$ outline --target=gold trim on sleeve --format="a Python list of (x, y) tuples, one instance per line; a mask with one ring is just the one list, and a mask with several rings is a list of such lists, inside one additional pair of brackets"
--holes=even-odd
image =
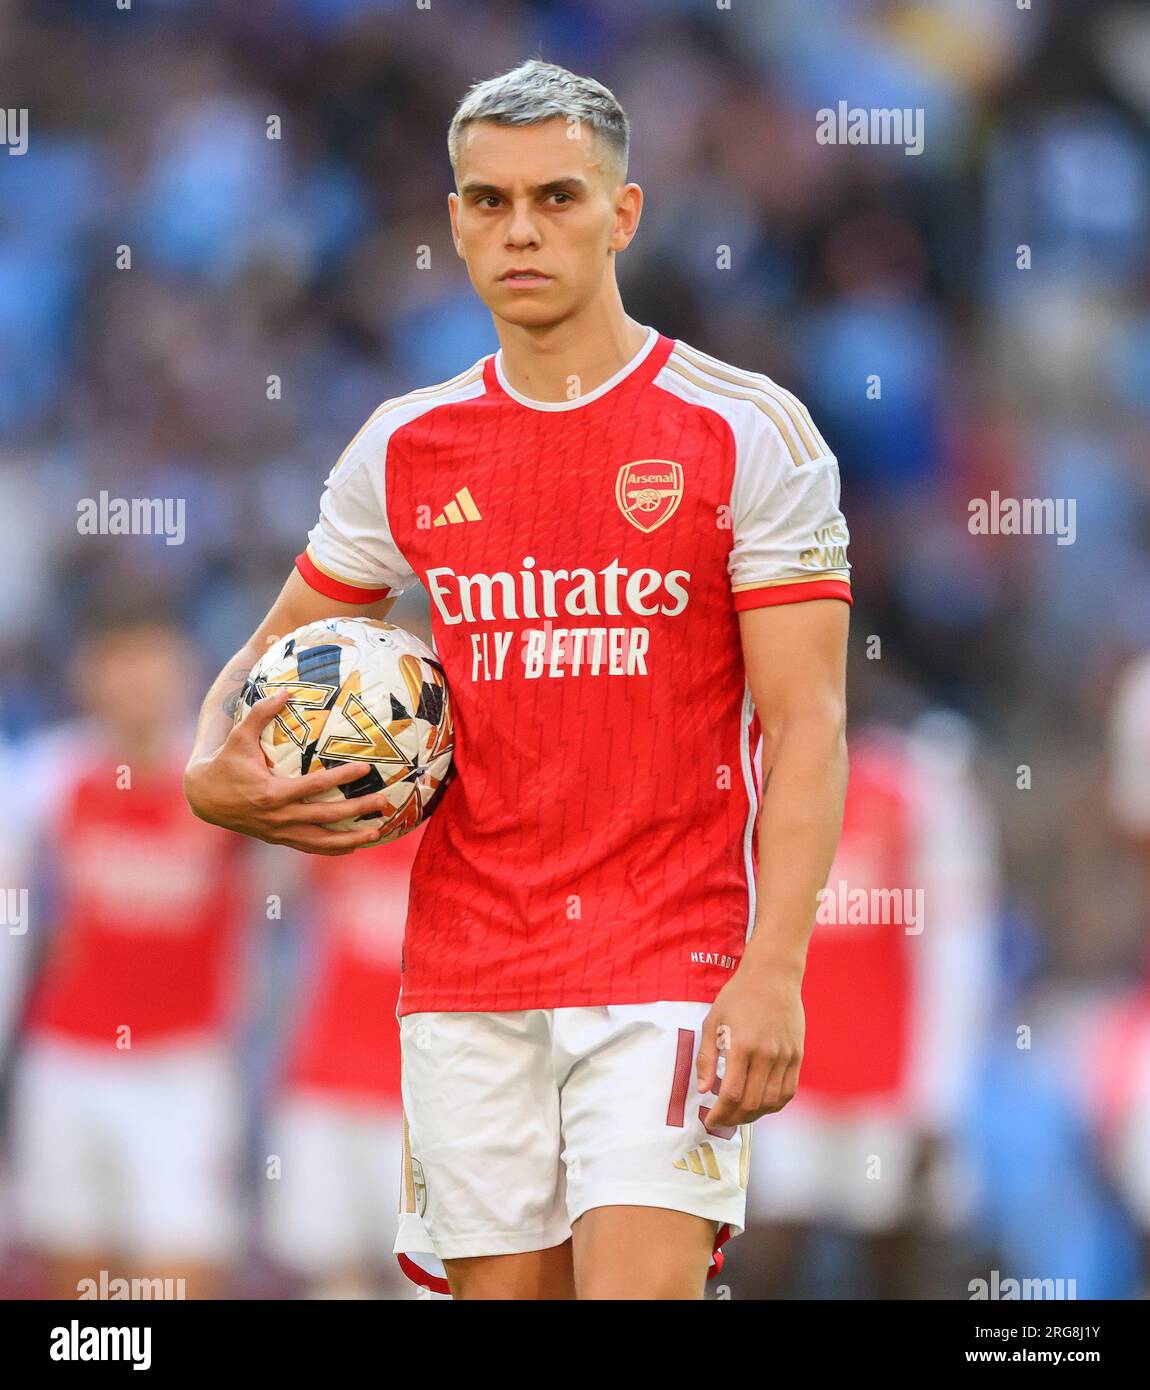
[(830, 570), (813, 574), (756, 581), (731, 585), (732, 592), (741, 592), (749, 590), (831, 580), (839, 580), (850, 586), (849, 571), (839, 570)]

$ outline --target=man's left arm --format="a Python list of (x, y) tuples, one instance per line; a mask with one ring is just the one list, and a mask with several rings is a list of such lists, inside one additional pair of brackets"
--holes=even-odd
[[(754, 928), (738, 969), (719, 994), (706, 1019), (697, 1064), (699, 1092), (718, 1091), (719, 1098), (706, 1118), (708, 1128), (746, 1123), (782, 1108), (795, 1094), (803, 1054), (804, 1028), (801, 985), (819, 891), (826, 886), (841, 828), (848, 768), (845, 734), (845, 672), (849, 606), (836, 598), (821, 599), (753, 608), (738, 613), (747, 679), (763, 732), (764, 789), (758, 829), (758, 870)], [(720, 1050), (726, 1059), (720, 1090), (717, 1067)]]

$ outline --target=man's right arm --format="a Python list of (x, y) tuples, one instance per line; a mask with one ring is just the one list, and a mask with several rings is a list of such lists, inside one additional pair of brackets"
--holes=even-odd
[[(394, 595), (364, 604), (328, 597), (310, 586), (294, 569), (267, 615), (245, 645), (230, 659), (210, 688), (200, 712), (193, 749), (184, 776), (184, 790), (191, 809), (200, 819), (262, 840), (317, 854), (347, 854), (378, 839), (378, 828), (340, 832), (329, 830), (329, 823), (347, 818), (347, 802), (309, 803), (309, 797), (364, 776), (370, 767), (365, 763), (348, 764), (294, 778), (276, 777), (267, 767), (259, 742), (261, 732), (287, 702), (284, 691), (256, 702), (237, 725), (233, 719), (240, 693), (253, 665), (274, 641), (304, 624), (335, 616), (385, 617), (395, 602)], [(357, 799), (355, 809), (364, 814), (384, 808), (387, 794), (378, 793)]]

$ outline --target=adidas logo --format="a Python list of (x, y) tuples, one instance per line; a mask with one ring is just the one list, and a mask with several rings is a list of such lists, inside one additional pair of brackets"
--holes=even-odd
[(694, 1174), (716, 1180), (720, 1179), (721, 1175), (717, 1159), (713, 1149), (709, 1142), (705, 1142), (684, 1157), (674, 1161), (674, 1167), (681, 1170), (688, 1170)]
[(461, 523), (467, 521), (477, 521), (483, 519), (467, 487), (466, 486), (456, 492), (454, 499), (448, 503), (444, 510), (433, 519), (433, 526)]

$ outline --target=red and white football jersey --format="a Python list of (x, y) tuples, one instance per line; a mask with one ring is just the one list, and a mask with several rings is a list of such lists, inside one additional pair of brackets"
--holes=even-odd
[[(915, 942), (903, 922), (903, 892), (919, 888), (915, 847), (915, 789), (907, 759), (897, 743), (864, 739), (851, 741), (849, 782), (840, 842), (828, 881), (826, 909), (818, 913), (808, 949), (803, 994), (808, 1033), (800, 1084), (803, 1096), (858, 1100), (900, 1093), (906, 1074), (910, 1037)], [(897, 902), (897, 922), (872, 920), (880, 915), (869, 910), (872, 890), (886, 890), (885, 902)]]
[(391, 844), (371, 847), (348, 857), (308, 857), (311, 898), (308, 914), (314, 946), (307, 972), (307, 996), (287, 1061), (284, 1081), (289, 1091), (315, 1093), (399, 1111), (401, 1060), (395, 1005), (400, 993), (400, 959), (412, 867), (425, 826)]
[(800, 402), (768, 379), (724, 364), (651, 329), (641, 351), (612, 379), (569, 402), (534, 402), (509, 387), (497, 352), (448, 382), (386, 402), (369, 418), (331, 471), (299, 570), (312, 587), (336, 599), (368, 603), (422, 582), (430, 595), (433, 633), (455, 706), (457, 776), (430, 822), (412, 874), (400, 1011), (495, 1011), (664, 1000), (711, 1001), (738, 963), (754, 914), (756, 789), (751, 760), (760, 733), (742, 666), (738, 610), (826, 597), (850, 601), (847, 528), (840, 510), (837, 462)]
[(803, 986), (807, 1041), (796, 1104), (836, 1111), (877, 1104), (938, 1130), (953, 1124), (969, 1097), (992, 1001), (995, 910), (997, 906), (997, 860), (990, 811), (972, 776), (966, 728), (952, 716), (936, 715), (916, 723), (909, 732), (876, 725), (850, 738), (850, 774), (841, 839), (810, 940)]
[[(105, 752), (95, 737), (89, 742), (72, 742), (49, 776), (51, 810), (44, 812), (37, 853), (50, 895), (49, 943), (31, 993), (25, 1024), (30, 1033), (113, 1047), (128, 1027), (133, 1046), (218, 1035), (228, 1022), (236, 996), (241, 936), (247, 908), (243, 875), (247, 849), (241, 840), (197, 819), (188, 808), (183, 790), (184, 757), (151, 774), (132, 769), (130, 786), (122, 784), (121, 760)], [(46, 775), (43, 763), (33, 758), (39, 775)]]

